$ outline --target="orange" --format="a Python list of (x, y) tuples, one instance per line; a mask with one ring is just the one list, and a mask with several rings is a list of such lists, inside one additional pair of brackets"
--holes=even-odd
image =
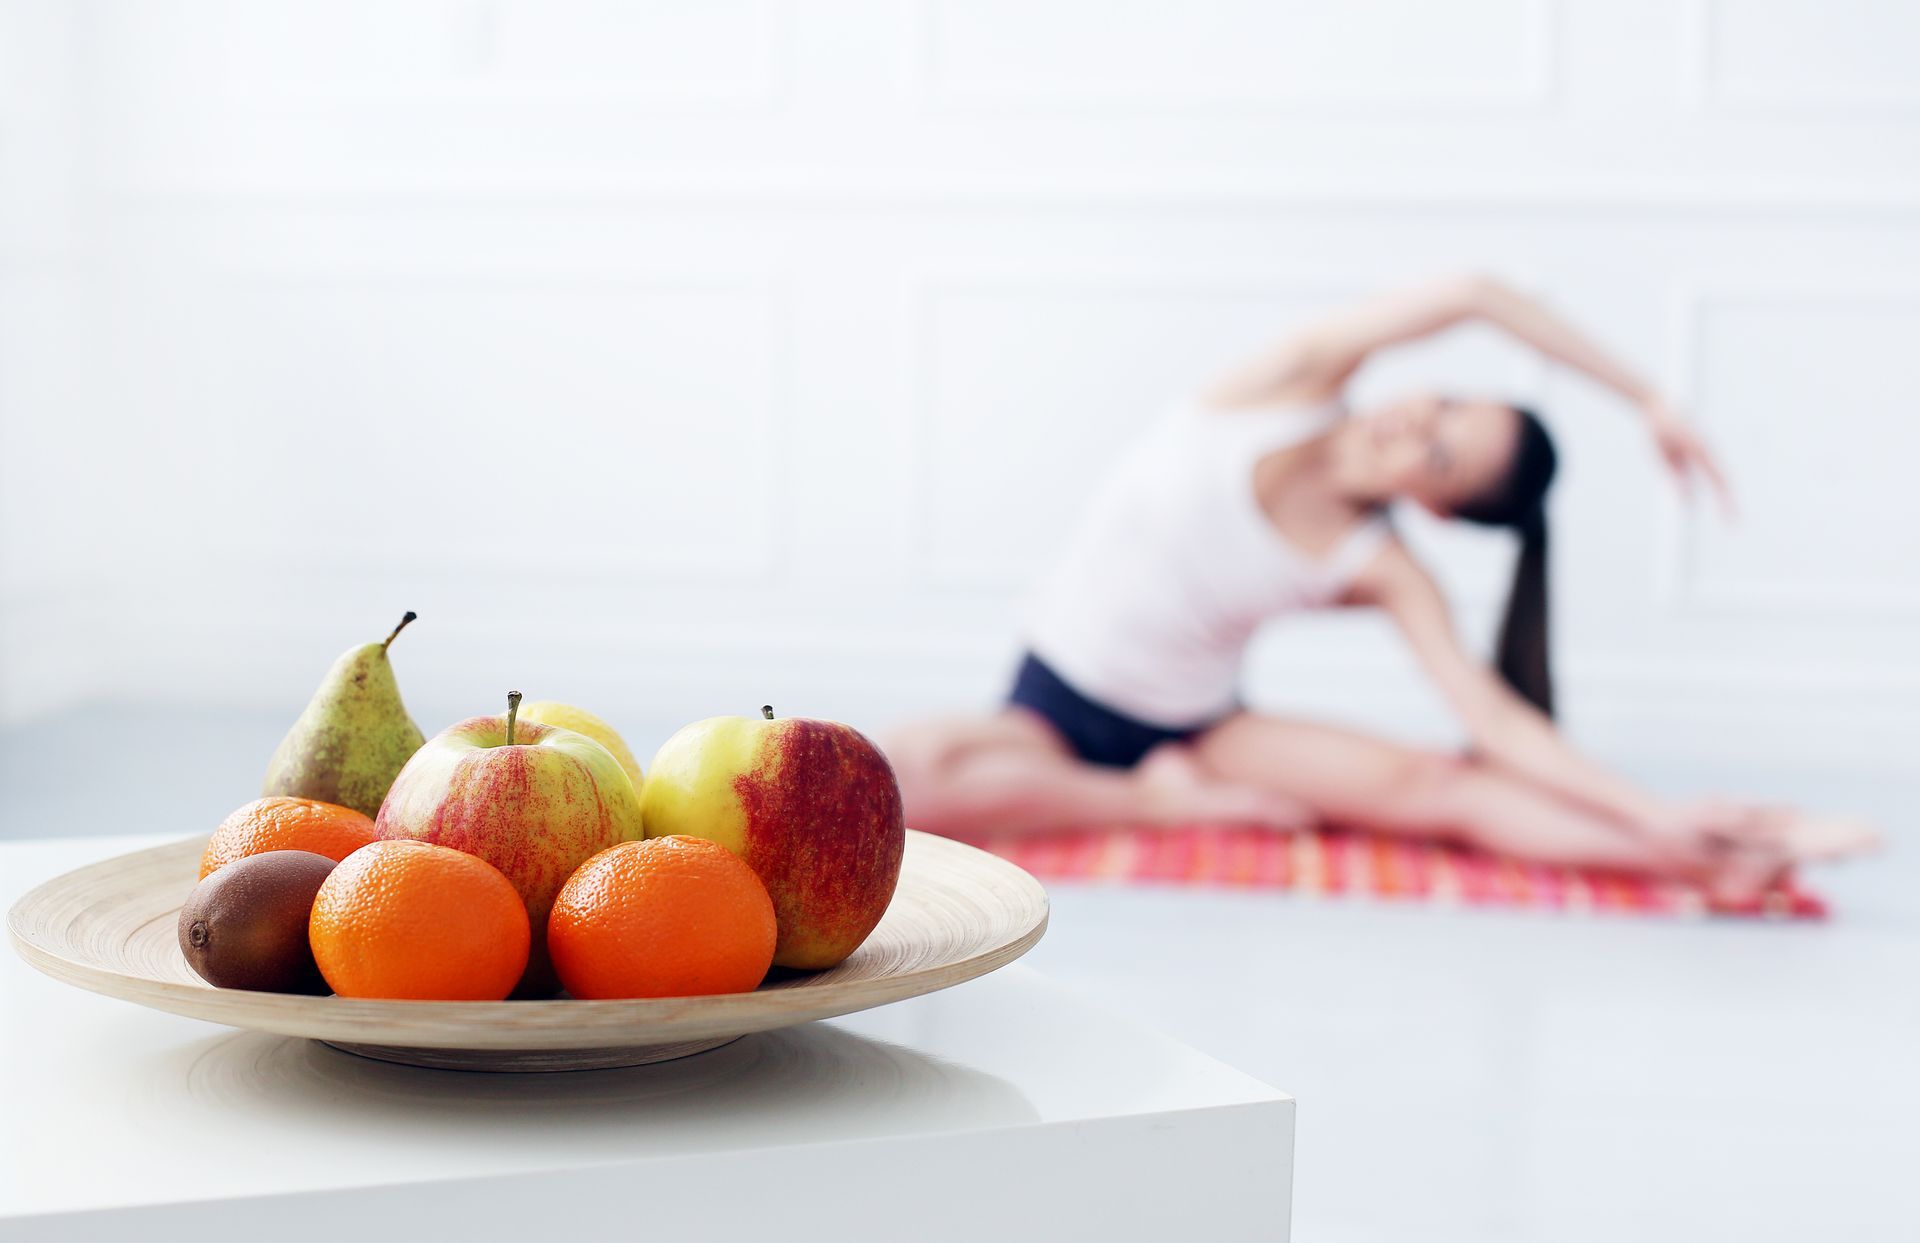
[(704, 995), (753, 990), (771, 967), (776, 935), (774, 907), (766, 889), (752, 869), (725, 847), (705, 839), (676, 835), (621, 843), (592, 856), (575, 871), (557, 895), (548, 920), (548, 948), (561, 981), (575, 998), (598, 999)]
[(451, 848), (413, 840), (383, 840), (357, 850), (335, 868), (316, 894), (309, 921), (309, 941), (322, 975), (338, 995), (357, 998), (496, 1001), (507, 998), (527, 966), (531, 928), (523, 899), (503, 874), (482, 859)]
[(320, 854), (338, 862), (357, 849), (375, 840), (374, 824), (367, 816), (350, 808), (308, 799), (285, 796), (261, 798), (234, 811), (214, 830), (203, 853), (199, 875), (201, 880), (222, 866), (244, 857), (275, 850), (292, 849)]

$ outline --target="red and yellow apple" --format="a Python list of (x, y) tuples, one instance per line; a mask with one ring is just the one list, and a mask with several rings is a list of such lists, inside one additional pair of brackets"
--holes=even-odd
[(861, 944), (883, 916), (897, 885), (905, 839), (902, 799), (893, 770), (880, 750), (857, 730), (836, 722), (804, 718), (774, 718), (769, 708), (759, 717), (715, 717), (689, 725), (672, 736), (654, 757), (642, 792), (642, 816), (649, 838), (681, 833), (722, 843), (755, 869), (772, 897), (779, 931), (773, 963), (789, 968), (822, 969), (842, 961)]
[(534, 943), (520, 994), (551, 992), (558, 986), (545, 950), (546, 919), (559, 889), (582, 861), (615, 844), (644, 837), (638, 796), (622, 765), (604, 746), (582, 734), (542, 723), (516, 721), (519, 693), (514, 692), (506, 715), (477, 717), (459, 722), (425, 743), (399, 772), (374, 822), (376, 837), (424, 841), (461, 850), (487, 861), (506, 875), (527, 905)]

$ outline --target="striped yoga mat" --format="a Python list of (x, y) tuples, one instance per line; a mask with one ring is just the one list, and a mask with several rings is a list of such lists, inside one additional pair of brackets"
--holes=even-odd
[(1250, 828), (1190, 826), (1177, 828), (965, 836), (961, 839), (1008, 859), (1043, 880), (1117, 884), (1161, 884), (1287, 890), (1304, 894), (1584, 912), (1689, 916), (1724, 914), (1806, 919), (1825, 918), (1826, 906), (1819, 898), (1793, 885), (1746, 909), (1713, 908), (1695, 886), (1632, 874), (1522, 862), (1433, 841), (1387, 838), (1336, 831), (1285, 834)]

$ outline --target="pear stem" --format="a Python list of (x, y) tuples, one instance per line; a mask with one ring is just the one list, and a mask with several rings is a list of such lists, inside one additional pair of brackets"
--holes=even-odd
[(384, 653), (398, 635), (411, 623), (417, 619), (417, 614), (409, 609), (399, 623), (382, 644), (381, 648)]
[(775, 719), (775, 715), (771, 705), (763, 705), (761, 711), (764, 719), (769, 720)]
[(506, 721), (506, 746), (514, 745), (514, 736), (515, 722), (522, 698), (522, 693), (516, 690), (508, 693), (508, 709)]

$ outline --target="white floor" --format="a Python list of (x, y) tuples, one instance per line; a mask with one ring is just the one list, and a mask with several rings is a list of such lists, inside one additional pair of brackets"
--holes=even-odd
[[(1295, 1236), (1310, 1243), (1358, 1240), (1911, 1240), (1919, 1237), (1920, 999), (1920, 868), (1896, 847), (1913, 836), (1920, 779), (1848, 780), (1757, 766), (1750, 773), (1689, 774), (1688, 785), (1758, 789), (1875, 816), (1896, 838), (1890, 855), (1816, 877), (1837, 913), (1825, 926), (1578, 918), (1208, 892), (1056, 888), (1053, 927), (1031, 964), (1299, 1097)], [(0, 837), (196, 829), (217, 819), (251, 783), (278, 730), (259, 718), (92, 712), (0, 735)], [(1677, 775), (1637, 766), (1643, 779), (1673, 786)]]
[(1766, 927), (1462, 913), (1240, 895), (1057, 889), (1054, 930), (1034, 965), (1298, 1097), (1296, 1225), (1301, 1240), (1920, 1239), (1914, 1119), (1920, 1112), (1920, 932), (1885, 909), (1843, 901), (1830, 927)]

